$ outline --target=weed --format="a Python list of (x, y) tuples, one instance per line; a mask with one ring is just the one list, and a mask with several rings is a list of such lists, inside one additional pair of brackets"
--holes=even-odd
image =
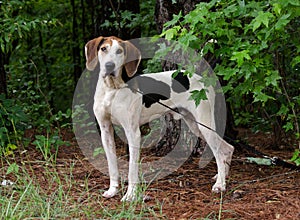
[[(41, 135), (37, 135), (36, 134), (35, 139), (32, 144), (35, 145), (37, 149), (41, 152), (44, 158), (44, 160), (49, 161), (56, 161), (56, 158), (59, 146), (65, 145), (69, 145), (69, 143), (62, 140), (60, 138), (58, 134), (54, 134), (49, 136), (49, 134), (46, 135), (48, 136)], [(50, 150), (54, 149), (55, 151), (54, 153)]]
[[(157, 218), (157, 210), (162, 207), (160, 203), (157, 203), (157, 206), (149, 206), (143, 202), (143, 195), (148, 185), (142, 184), (138, 187), (139, 196), (137, 200), (132, 202), (118, 202), (114, 208), (105, 205), (104, 200), (99, 192), (96, 188), (90, 188), (89, 183), (90, 183), (89, 176), (87, 176), (79, 182), (74, 179), (75, 162), (71, 162), (63, 167), (57, 167), (54, 160), (48, 157), (47, 163), (41, 161), (27, 164), (21, 166), (14, 162), (3, 161), (4, 166), (0, 170), (1, 173), (6, 173), (6, 179), (10, 179), (15, 180), (13, 185), (5, 186), (0, 188), (0, 219), (52, 219), (75, 218), (90, 218), (129, 219), (134, 219)], [(44, 142), (49, 142), (50, 138), (40, 138), (39, 140), (44, 146)], [(121, 192), (126, 191), (125, 181), (122, 181), (121, 188)], [(38, 167), (38, 172), (35, 168)]]
[(292, 157), (291, 160), (293, 162), (298, 166), (300, 165), (300, 150), (296, 149), (295, 152), (294, 152)]

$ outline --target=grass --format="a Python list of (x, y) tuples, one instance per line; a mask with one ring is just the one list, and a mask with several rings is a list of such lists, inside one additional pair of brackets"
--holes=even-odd
[[(118, 219), (134, 219), (157, 218), (161, 215), (160, 204), (157, 204), (157, 207), (149, 206), (143, 202), (141, 198), (136, 201), (131, 203), (119, 202), (114, 206), (108, 206), (103, 203), (102, 192), (89, 188), (89, 177), (86, 177), (80, 184), (73, 178), (74, 163), (64, 169), (64, 175), (61, 174), (61, 170), (57, 170), (54, 164), (50, 164), (42, 161), (33, 163), (33, 165), (22, 166), (15, 163), (10, 164), (2, 161), (3, 166), (0, 170), (1, 176), (1, 180), (6, 179), (13, 180), (14, 184), (7, 186), (0, 186), (0, 219), (53, 219), (76, 218), (95, 218)], [(37, 169), (44, 174), (36, 176)], [(123, 183), (121, 191), (125, 192), (125, 187)], [(10, 174), (6, 175), (8, 170), (10, 170)], [(141, 187), (140, 191), (146, 190)]]
[[(152, 200), (151, 204), (143, 202), (143, 196), (138, 196), (137, 200), (131, 203), (125, 202), (106, 200), (101, 196), (103, 191), (90, 184), (92, 180), (88, 174), (81, 178), (76, 177), (76, 168), (82, 166), (80, 159), (57, 160), (57, 156), (59, 144), (54, 143), (55, 152), (50, 152), (49, 137), (44, 138), (39, 138), (39, 142), (35, 142), (36, 148), (43, 159), (32, 161), (32, 155), (29, 159), (29, 152), (19, 153), (23, 157), (19, 158), (13, 157), (9, 159), (4, 157), (0, 157), (0, 182), (7, 180), (13, 181), (14, 185), (0, 186), (0, 219), (74, 219), (72, 218), (86, 219), (167, 219), (163, 212), (163, 203), (158, 200)], [(227, 211), (222, 209), (222, 197), (221, 195), (219, 213), (211, 213), (205, 219), (221, 219), (222, 213)], [(138, 189), (139, 195), (144, 195), (149, 186), (146, 184), (141, 184)], [(121, 188), (120, 192), (123, 196), (126, 190), (125, 181), (121, 181)]]
[(1, 196), (0, 198), (2, 206), (1, 207), (1, 219), (12, 219), (39, 218), (45, 219), (58, 218), (62, 218), (68, 216), (72, 211), (72, 207), (67, 204), (70, 204), (71, 200), (68, 190), (65, 190), (61, 182), (56, 173), (51, 173), (46, 171), (45, 173), (49, 180), (47, 186), (42, 187), (39, 183), (35, 176), (29, 175), (26, 169), (21, 169), (18, 173), (14, 173), (16, 180), (14, 185), (10, 186), (1, 187)]
[[(68, 167), (64, 168), (66, 172), (62, 175), (60, 171), (55, 168), (55, 164), (50, 164), (42, 161), (30, 166), (18, 166), (20, 169), (15, 169), (5, 178), (13, 179), (14, 184), (10, 186), (0, 186), (0, 219), (48, 219), (83, 218), (92, 219), (96, 218), (107, 219), (168, 219), (163, 213), (163, 204), (157, 200), (156, 204), (149, 205), (143, 201), (142, 195), (136, 201), (130, 203), (117, 201), (113, 205), (105, 203), (102, 197), (102, 192), (89, 187), (89, 178), (88, 176), (79, 183), (74, 179), (73, 174), (75, 164), (73, 163)], [(221, 219), (222, 212), (227, 211), (222, 209), (222, 196), (220, 199), (220, 209), (218, 213), (208, 215), (205, 219)], [(42, 177), (46, 180), (41, 182), (41, 175), (37, 176), (33, 173), (37, 166), (43, 173)], [(139, 189), (140, 195), (144, 194), (148, 186), (143, 184)], [(6, 173), (10, 166), (16, 166), (11, 164), (1, 168), (0, 173)], [(123, 182), (121, 186), (121, 193), (125, 193), (126, 189)]]

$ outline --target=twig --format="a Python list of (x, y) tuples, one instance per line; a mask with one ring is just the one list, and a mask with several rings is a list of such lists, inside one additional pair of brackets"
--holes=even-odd
[(116, 18), (118, 25), (118, 31), (120, 36), (121, 30), (120, 26), (121, 28), (121, 25), (120, 16), (118, 12), (120, 7), (120, 3), (118, 0), (118, 8), (116, 9), (113, 4), (112, 1), (113, 0), (109, 0), (111, 6), (116, 17)]
[[(282, 79), (280, 79), (281, 84), (284, 92), (284, 96), (285, 95), (290, 106), (293, 114), (295, 123), (296, 131), (299, 135), (300, 134), (299, 123), (298, 125), (297, 116), (295, 110), (292, 104), (289, 96), (285, 87), (284, 83)], [(300, 151), (300, 140), (298, 140), (298, 148)]]
[[(47, 103), (47, 108), (48, 106), (49, 113), (51, 117), (54, 117), (51, 107), (50, 103), (49, 102), (47, 97), (41, 89), (39, 84), (39, 80), (38, 71), (37, 67), (33, 61), (34, 60), (30, 60), (34, 67), (37, 73), (36, 78), (37, 88), (40, 93), (44, 98), (46, 103)], [(56, 120), (55, 119), (56, 125), (57, 125), (59, 134), (61, 135), (60, 129), (61, 127), (58, 121)]]
[[(296, 113), (289, 96), (284, 83), (282, 79), (282, 76), (280, 79), (280, 82), (282, 86), (284, 94), (287, 100), (290, 107), (291, 107), (294, 118), (294, 119), (296, 130), (297, 133), (300, 134), (299, 123), (298, 125), (297, 117)], [(279, 55), (277, 51), (276, 53), (276, 57), (277, 61), (276, 62), (277, 68), (279, 72), (280, 76), (281, 74), (285, 75), (284, 72), (283, 66), (282, 68), (279, 63), (280, 63), (279, 60)], [(298, 148), (300, 151), (300, 138), (298, 141)], [(284, 61), (283, 62), (284, 64)]]
[(266, 177), (250, 180), (243, 181), (241, 182), (237, 182), (240, 184), (248, 184), (255, 183), (257, 182), (266, 180), (271, 179), (273, 178), (287, 175), (297, 173), (299, 172), (299, 170), (296, 170), (288, 172), (278, 174), (272, 175)]

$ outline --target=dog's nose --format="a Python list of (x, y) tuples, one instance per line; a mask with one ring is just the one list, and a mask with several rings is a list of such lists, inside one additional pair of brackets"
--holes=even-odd
[(114, 70), (115, 66), (116, 65), (112, 62), (107, 62), (105, 65), (106, 70), (109, 74), (110, 73)]

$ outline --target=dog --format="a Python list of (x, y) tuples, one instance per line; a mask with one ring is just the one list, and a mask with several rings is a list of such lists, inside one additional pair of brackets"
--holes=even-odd
[[(169, 71), (152, 74), (143, 74), (135, 77), (137, 70), (141, 60), (141, 52), (131, 42), (122, 40), (114, 36), (106, 37), (102, 36), (89, 41), (85, 46), (86, 66), (88, 70), (93, 71), (98, 64), (100, 68), (99, 76), (94, 97), (94, 103), (93, 110), (101, 131), (101, 138), (108, 164), (110, 183), (109, 189), (103, 193), (103, 197), (110, 198), (114, 196), (118, 193), (119, 181), (119, 175), (114, 137), (113, 124), (122, 125), (129, 145), (129, 163), (128, 184), (127, 193), (123, 196), (122, 201), (130, 201), (136, 199), (136, 191), (139, 181), (139, 158), (141, 137), (140, 126), (166, 113), (172, 114), (175, 119), (183, 119), (186, 123), (191, 131), (197, 136), (203, 138), (210, 147), (216, 160), (217, 166), (217, 174), (215, 177), (216, 181), (212, 188), (212, 192), (217, 192), (225, 191), (226, 187), (225, 179), (229, 172), (229, 168), (234, 148), (224, 140), (215, 132), (214, 106), (215, 94), (212, 87), (205, 88), (203, 84), (200, 82), (201, 76), (195, 74), (189, 77), (181, 73), (172, 78), (172, 74), (176, 71)], [(200, 104), (196, 106), (194, 101), (190, 99), (191, 91), (204, 89), (204, 87), (207, 91), (207, 100), (201, 100)], [(122, 76), (122, 71), (124, 68), (128, 77), (136, 80), (130, 80), (131, 83), (126, 82)], [(176, 108), (178, 113), (171, 110)]]

